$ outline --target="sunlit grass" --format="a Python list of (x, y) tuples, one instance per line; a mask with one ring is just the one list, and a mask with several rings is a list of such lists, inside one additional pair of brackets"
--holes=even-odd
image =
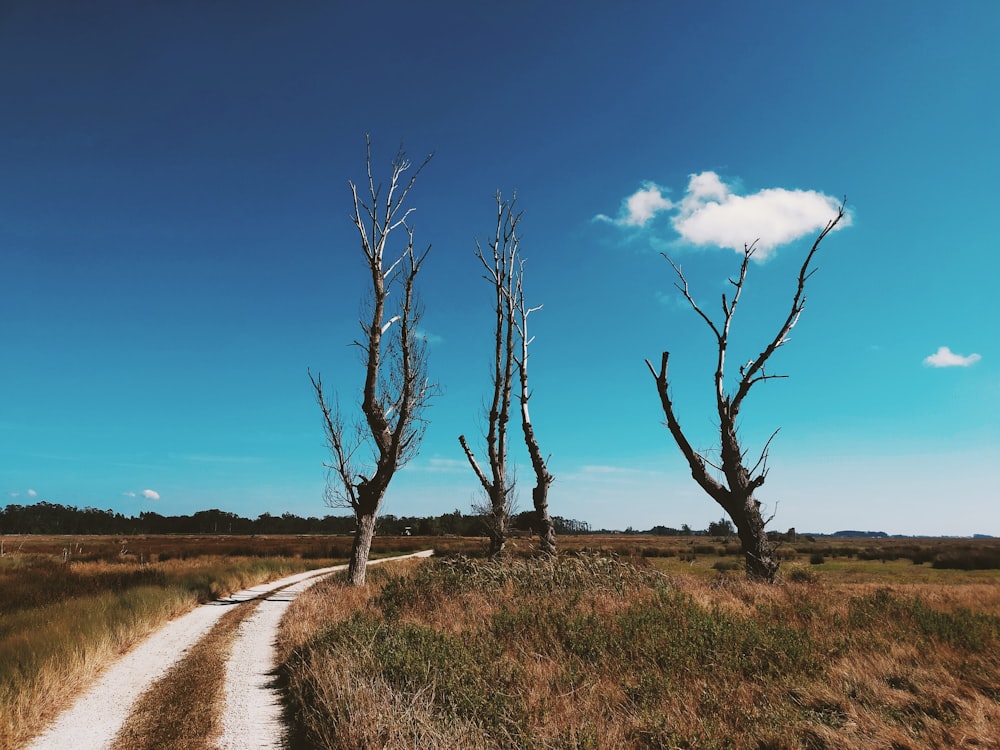
[(193, 646), (187, 654), (141, 696), (113, 743), (110, 750), (168, 750), (174, 748), (189, 750), (214, 750), (222, 730), (221, 718), (225, 696), (226, 665), (240, 624), (253, 614), (259, 602), (252, 601), (244, 603), (225, 614), (206, 636)]
[[(781, 544), (783, 585), (762, 588), (741, 580), (739, 546), (730, 538), (609, 535), (560, 538), (562, 552), (589, 551), (589, 555), (548, 566), (533, 559), (538, 541), (521, 536), (508, 545), (512, 560), (500, 567), (480, 561), (404, 564), (391, 570), (372, 569), (366, 591), (324, 583), (295, 603), (281, 635), (299, 735), (309, 747), (704, 747), (943, 747), (997, 736), (1000, 687), (996, 622), (1000, 615), (1000, 570), (941, 569), (992, 563), (1000, 550), (1000, 540), (799, 539)], [(0, 574), (0, 747), (18, 747), (110, 661), (165, 621), (203, 601), (289, 573), (333, 563), (324, 554), (349, 551), (348, 537), (7, 537)], [(428, 548), (482, 558), (486, 543), (478, 538), (376, 537), (373, 557)]]
[[(779, 572), (780, 577), (794, 579), (796, 571), (829, 583), (871, 583), (874, 579), (884, 583), (961, 585), (968, 584), (1000, 584), (1000, 570), (964, 570), (935, 568), (928, 564), (915, 564), (908, 559), (901, 559), (883, 562), (878, 560), (861, 560), (850, 558), (830, 558), (819, 564), (809, 564), (808, 556), (804, 555), (784, 562)], [(692, 575), (708, 579), (715, 579), (721, 570), (738, 576), (742, 571), (742, 562), (737, 556), (697, 555), (692, 560), (683, 560), (677, 557), (645, 557), (645, 562), (663, 573), (679, 575)]]
[(822, 573), (812, 582), (765, 586), (706, 568), (696, 573), (668, 575), (606, 557), (583, 556), (551, 563), (525, 559), (499, 564), (455, 558), (374, 573), (367, 593), (350, 593), (333, 582), (320, 584), (291, 605), (280, 641), (297, 748), (672, 748), (830, 748), (991, 746), (1000, 728), (1000, 586), (978, 583), (885, 583), (873, 572), (865, 582), (830, 583)]
[(49, 555), (21, 555), (0, 557), (0, 707), (0, 748), (16, 748), (41, 728), (108, 664), (162, 624), (205, 601), (285, 575), (331, 563), (333, 561), (271, 558), (192, 557), (151, 563), (97, 561), (64, 563)]

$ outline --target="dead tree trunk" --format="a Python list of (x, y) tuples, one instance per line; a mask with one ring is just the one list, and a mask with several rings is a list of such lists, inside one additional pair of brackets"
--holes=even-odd
[(516, 312), (515, 325), (520, 343), (520, 356), (515, 356), (518, 371), (520, 387), (520, 403), (523, 435), (535, 475), (536, 482), (532, 492), (533, 504), (539, 526), (539, 540), (541, 553), (546, 556), (555, 557), (557, 550), (555, 527), (548, 509), (548, 490), (555, 478), (547, 469), (548, 460), (543, 458), (532, 424), (529, 411), (529, 400), (532, 394), (529, 387), (528, 372), (529, 346), (534, 339), (528, 335), (528, 319), (530, 314), (542, 309), (541, 305), (529, 308), (525, 302), (523, 290), (524, 266), (523, 259), (518, 258), (516, 281), (514, 285), (514, 300), (513, 307)]
[[(739, 368), (740, 378), (733, 394), (727, 393), (725, 387), (725, 364), (731, 321), (740, 298), (756, 243), (745, 248), (738, 279), (729, 279), (734, 289), (731, 302), (722, 294), (723, 323), (719, 327), (698, 305), (690, 294), (687, 281), (679, 267), (666, 257), (680, 280), (674, 285), (680, 290), (691, 307), (713, 332), (717, 342), (717, 359), (714, 380), (720, 440), (720, 464), (713, 464), (691, 446), (678, 421), (669, 393), (668, 366), (669, 352), (663, 352), (658, 370), (647, 360), (647, 364), (654, 378), (668, 429), (687, 461), (694, 479), (726, 512), (736, 526), (745, 559), (747, 577), (753, 580), (773, 582), (779, 567), (765, 529), (766, 522), (761, 513), (761, 504), (753, 495), (764, 484), (768, 471), (767, 463), (769, 444), (778, 431), (772, 433), (755, 464), (748, 468), (745, 462), (746, 451), (741, 447), (737, 426), (740, 409), (751, 388), (759, 382), (788, 376), (765, 373), (766, 364), (775, 351), (788, 341), (788, 335), (797, 322), (806, 301), (804, 291), (806, 282), (813, 272), (810, 265), (822, 241), (844, 216), (845, 203), (841, 203), (836, 215), (816, 238), (800, 269), (790, 312), (775, 335), (759, 355)], [(708, 467), (715, 470), (721, 478), (714, 477)]]
[[(417, 333), (421, 310), (415, 296), (415, 281), (427, 252), (417, 255), (414, 250), (413, 231), (407, 220), (414, 209), (404, 207), (406, 197), (430, 156), (403, 182), (404, 174), (412, 166), (401, 149), (393, 161), (388, 191), (383, 195), (372, 174), (370, 138), (365, 137), (369, 203), (362, 199), (355, 183), (350, 183), (354, 204), (353, 220), (358, 232), (370, 275), (370, 315), (361, 322), (362, 338), (354, 343), (362, 352), (366, 370), (360, 411), (365, 419), (348, 434), (338, 407), (326, 400), (320, 376), (309, 375), (322, 412), (331, 463), (324, 464), (328, 471), (326, 497), (327, 505), (352, 508), (357, 523), (348, 574), (349, 581), (356, 586), (365, 584), (367, 562), (378, 513), (393, 475), (417, 453), (425, 429), (422, 414), (435, 390), (428, 380), (425, 342)], [(386, 254), (390, 233), (401, 227), (405, 236), (402, 251), (387, 258)], [(399, 301), (388, 318), (387, 304), (391, 289), (402, 287)], [(358, 460), (357, 453), (364, 447), (370, 452), (369, 460)]]
[(375, 532), (378, 508), (380, 504), (380, 499), (374, 497), (359, 499), (360, 512), (356, 514), (357, 527), (354, 535), (348, 569), (348, 582), (355, 586), (364, 586), (366, 579), (366, 572), (371, 546)]
[(503, 201), (499, 192), (496, 196), (497, 216), (494, 238), (488, 243), (491, 253), (489, 259), (477, 241), (476, 255), (486, 270), (485, 278), (493, 285), (495, 302), (494, 351), (492, 379), (493, 390), (489, 412), (486, 435), (489, 475), (480, 466), (464, 435), (458, 437), (463, 450), (486, 495), (487, 505), (483, 508), (490, 542), (488, 553), (494, 559), (502, 556), (506, 542), (508, 522), (513, 509), (515, 485), (512, 469), (508, 464), (507, 430), (509, 421), (514, 361), (514, 336), (513, 289), (517, 243), (516, 227), (520, 216), (513, 213), (513, 203)]

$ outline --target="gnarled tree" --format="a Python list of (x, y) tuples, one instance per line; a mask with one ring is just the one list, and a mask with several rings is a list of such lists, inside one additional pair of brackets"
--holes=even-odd
[[(765, 381), (788, 376), (767, 373), (765, 368), (773, 353), (788, 341), (788, 336), (804, 309), (806, 282), (815, 270), (809, 268), (822, 241), (844, 217), (846, 203), (841, 203), (835, 216), (818, 235), (800, 268), (790, 310), (775, 335), (758, 355), (739, 368), (740, 377), (733, 392), (727, 392), (725, 385), (725, 368), (731, 322), (743, 291), (750, 262), (755, 252), (756, 243), (745, 247), (738, 278), (729, 280), (734, 289), (731, 300), (722, 294), (722, 323), (718, 324), (702, 310), (693, 298), (681, 268), (665, 255), (678, 278), (675, 284), (694, 311), (705, 322), (716, 338), (717, 356), (714, 380), (720, 439), (720, 457), (718, 465), (693, 448), (679, 424), (669, 392), (668, 369), (669, 352), (663, 351), (658, 371), (647, 359), (647, 364), (654, 378), (669, 431), (686, 459), (694, 479), (726, 512), (735, 524), (745, 558), (746, 572), (750, 579), (768, 582), (774, 581), (779, 565), (765, 530), (765, 525), (755, 493), (764, 483), (767, 475), (768, 448), (777, 431), (767, 440), (755, 464), (748, 466), (747, 453), (740, 441), (737, 422), (743, 402), (754, 386)], [(717, 479), (710, 468), (719, 474)]]
[[(415, 294), (415, 282), (430, 246), (420, 254), (415, 253), (413, 228), (407, 221), (414, 209), (403, 206), (415, 182), (430, 156), (405, 179), (412, 165), (401, 148), (393, 160), (388, 188), (384, 193), (372, 175), (371, 140), (366, 135), (367, 196), (363, 198), (354, 182), (350, 182), (354, 205), (353, 217), (369, 272), (371, 286), (365, 302), (371, 307), (360, 322), (363, 337), (353, 343), (361, 350), (365, 373), (360, 409), (364, 419), (348, 430), (339, 407), (325, 396), (321, 377), (309, 374), (323, 417), (325, 435), (332, 462), (324, 464), (328, 470), (326, 500), (328, 506), (352, 508), (357, 523), (348, 571), (350, 584), (364, 585), (367, 563), (379, 509), (394, 473), (416, 455), (426, 427), (422, 416), (435, 390), (428, 379), (425, 341), (417, 330), (421, 309)], [(404, 237), (399, 250), (389, 250), (388, 242), (398, 228)], [(395, 305), (389, 306), (390, 291), (394, 291)]]

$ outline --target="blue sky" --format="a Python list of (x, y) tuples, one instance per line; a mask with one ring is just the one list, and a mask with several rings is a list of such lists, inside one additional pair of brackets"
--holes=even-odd
[[(532, 416), (556, 482), (549, 493), (553, 513), (609, 528), (706, 525), (722, 513), (694, 484), (664, 426), (646, 360), (668, 348), (678, 415), (696, 448), (712, 446), (712, 338), (677, 293), (664, 251), (683, 267), (696, 297), (712, 313), (740, 258), (733, 248), (760, 237), (763, 260), (753, 264), (732, 334), (734, 364), (757, 353), (787, 312), (798, 266), (828, 207), (846, 195), (851, 218), (821, 248), (803, 316), (771, 368), (791, 377), (758, 386), (745, 405), (742, 430), (752, 451), (778, 426), (768, 480), (758, 495), (782, 530), (876, 529), (911, 534), (1000, 534), (1000, 360), (994, 287), (1000, 272), (995, 229), (1000, 121), (999, 5), (994, 2), (793, 2), (456, 3), (105, 2), (2, 0), (0, 18), (0, 502), (47, 502), (169, 514), (215, 507), (254, 517), (262, 512), (324, 515), (323, 431), (306, 372), (311, 367), (350, 405), (362, 382), (354, 340), (364, 281), (363, 262), (351, 222), (348, 180), (364, 178), (364, 132), (371, 132), (376, 170), (384, 175), (400, 141), (415, 160), (436, 153), (411, 194), (417, 245), (433, 245), (421, 278), (433, 377), (441, 384), (421, 454), (393, 483), (383, 511), (404, 516), (469, 510), (477, 485), (456, 438), (480, 430), (490, 364), (490, 299), (473, 250), (492, 230), (495, 191), (518, 191), (529, 302), (545, 308), (532, 317)], [(530, 506), (530, 468), (523, 467), (522, 509)]]

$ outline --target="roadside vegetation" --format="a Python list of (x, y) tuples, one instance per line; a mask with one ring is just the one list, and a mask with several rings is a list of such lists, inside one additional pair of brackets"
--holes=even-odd
[[(162, 624), (202, 603), (272, 579), (341, 561), (327, 558), (303, 556), (294, 538), (281, 540), (289, 554), (278, 556), (275, 540), (238, 540), (242, 548), (231, 555), (220, 552), (230, 540), (220, 539), (21, 537), (6, 537), (5, 553), (0, 559), (0, 721), (0, 748), (19, 748), (112, 661)], [(255, 542), (261, 556), (252, 554)]]
[(670, 549), (611, 535), (590, 552), (565, 555), (554, 562), (516, 556), (502, 564), (460, 556), (372, 571), (367, 590), (351, 590), (330, 579), (298, 598), (285, 619), (279, 642), (295, 748), (858, 748), (998, 747), (1000, 712), (1000, 571), (933, 568), (933, 560), (966, 544), (988, 552), (995, 542), (908, 540), (904, 543), (935, 554), (922, 564), (903, 558), (892, 540), (853, 540), (851, 545), (825, 540), (778, 547), (788, 562), (779, 586), (754, 583), (716, 563), (741, 559), (739, 544), (729, 553), (726, 540), (671, 540)]
[[(282, 626), (281, 659), (296, 747), (742, 748), (999, 747), (1000, 714), (1000, 540), (775, 537), (783, 584), (773, 587), (743, 581), (741, 546), (729, 535), (592, 534), (560, 537), (561, 557), (553, 563), (538, 561), (538, 539), (515, 535), (508, 540), (506, 563), (487, 563), (487, 538), (376, 536), (372, 550), (377, 557), (435, 547), (442, 559), (373, 569), (367, 588), (343, 587), (333, 578), (298, 597)], [(108, 663), (166, 621), (205, 601), (290, 573), (344, 561), (351, 546), (350, 536), (188, 536), (130, 537), (5, 536), (0, 572), (0, 748), (19, 748)], [(218, 701), (218, 686), (198, 677), (192, 690), (190, 660), (168, 678), (143, 722), (192, 698), (205, 707)], [(125, 746), (155, 733), (161, 745), (200, 743), (215, 717), (208, 712), (204, 732), (172, 739), (170, 726), (136, 724), (118, 739)], [(224, 652), (238, 615), (219, 623), (206, 649)]]

